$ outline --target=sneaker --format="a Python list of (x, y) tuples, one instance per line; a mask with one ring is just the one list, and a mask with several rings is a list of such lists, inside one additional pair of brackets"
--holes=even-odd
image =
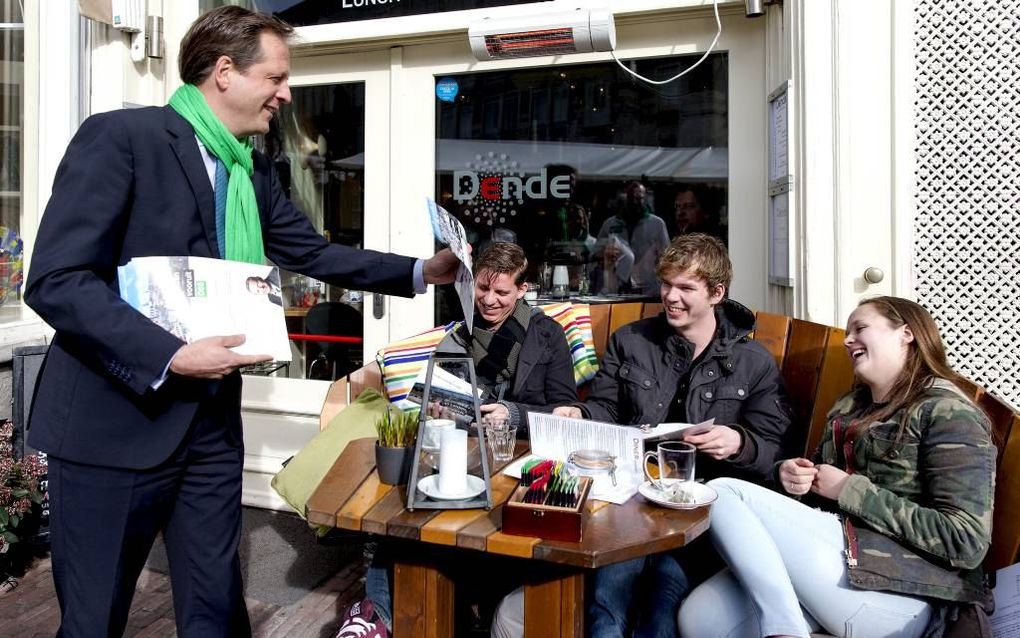
[(373, 603), (367, 598), (353, 604), (347, 612), (344, 623), (339, 630), (335, 638), (390, 638), (385, 625), (375, 612)]

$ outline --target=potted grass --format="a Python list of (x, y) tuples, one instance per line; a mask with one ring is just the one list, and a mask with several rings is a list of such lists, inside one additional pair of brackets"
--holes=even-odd
[(394, 485), (406, 484), (409, 476), (418, 428), (419, 409), (405, 412), (390, 406), (386, 413), (377, 419), (375, 423), (378, 437), (375, 450), (376, 465), (380, 481), (385, 484)]

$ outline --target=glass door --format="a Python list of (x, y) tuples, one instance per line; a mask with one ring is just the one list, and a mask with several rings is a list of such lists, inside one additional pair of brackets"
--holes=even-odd
[[(328, 241), (357, 248), (389, 250), (387, 238), (389, 223), (386, 186), (388, 124), (378, 113), (385, 112), (388, 101), (388, 55), (358, 55), (321, 58), (297, 58), (292, 61), (292, 103), (281, 108), (261, 142), (262, 149), (274, 162), (284, 193)], [(265, 366), (250, 373), (275, 378), (334, 380), (362, 366), (389, 337), (384, 304), (379, 319), (373, 311), (373, 294), (331, 286), (300, 274), (283, 271), (280, 279), (293, 361), (288, 365)]]

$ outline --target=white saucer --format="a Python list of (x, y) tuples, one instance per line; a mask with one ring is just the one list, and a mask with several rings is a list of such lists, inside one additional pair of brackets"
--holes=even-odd
[(712, 504), (718, 496), (714, 489), (702, 483), (693, 483), (690, 488), (693, 492), (694, 502), (690, 503), (678, 503), (666, 499), (661, 490), (647, 480), (639, 486), (639, 493), (654, 504), (671, 509), (686, 510), (695, 509)]
[(430, 498), (437, 500), (465, 500), (477, 496), (485, 491), (485, 481), (480, 477), (472, 475), (467, 475), (466, 488), (466, 492), (459, 494), (445, 494), (439, 491), (439, 474), (434, 474), (420, 479), (417, 485), (418, 489)]

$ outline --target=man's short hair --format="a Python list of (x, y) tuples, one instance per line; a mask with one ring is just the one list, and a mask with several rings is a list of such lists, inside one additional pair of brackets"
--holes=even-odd
[(692, 270), (695, 276), (705, 281), (710, 291), (714, 290), (717, 285), (723, 285), (728, 292), (732, 278), (732, 266), (726, 246), (716, 237), (702, 233), (694, 233), (675, 237), (660, 257), (657, 267), (657, 274), (661, 282)]
[(196, 85), (204, 81), (212, 72), (218, 59), (222, 56), (228, 56), (240, 70), (244, 71), (261, 58), (261, 33), (268, 32), (278, 36), (286, 42), (293, 35), (294, 29), (286, 23), (272, 16), (232, 5), (227, 5), (210, 11), (199, 17), (191, 26), (182, 41), (178, 59), (180, 75), (183, 82)]
[(514, 275), (515, 284), (519, 286), (524, 282), (524, 278), (528, 263), (525, 253), (519, 245), (508, 242), (494, 242), (474, 261), (474, 272), (476, 276), (484, 270), (487, 270), (494, 274), (509, 274)]

